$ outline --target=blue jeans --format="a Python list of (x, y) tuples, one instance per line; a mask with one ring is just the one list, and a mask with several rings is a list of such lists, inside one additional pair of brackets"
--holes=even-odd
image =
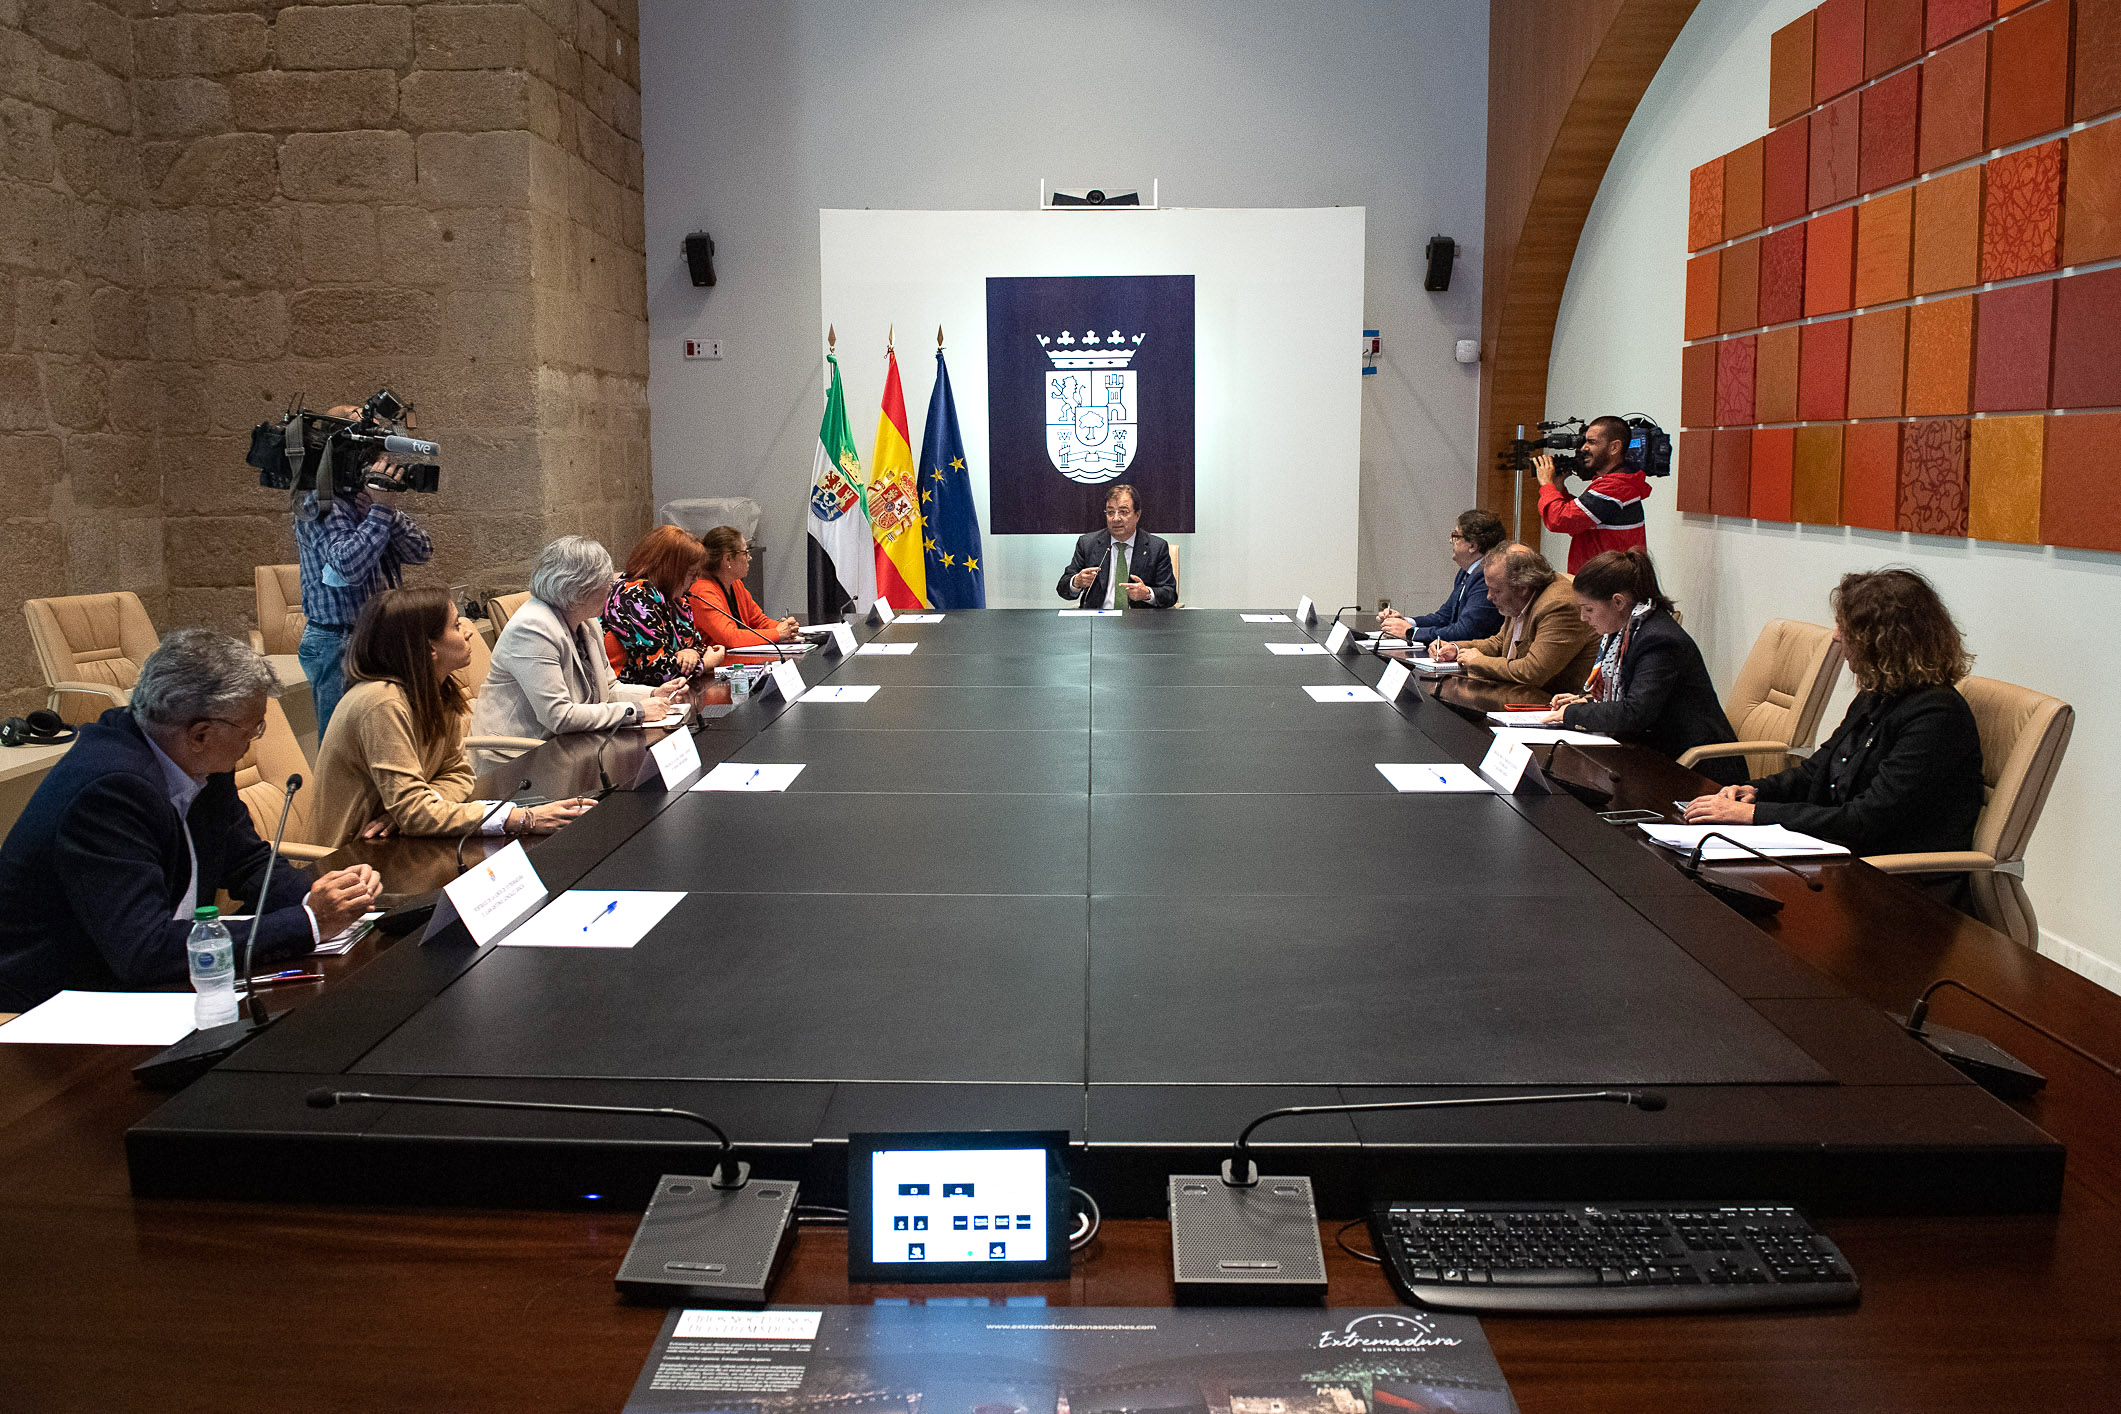
[(344, 650), (351, 630), (309, 623), (298, 645), (298, 659), (311, 686), (320, 747), (331, 716), (345, 691)]

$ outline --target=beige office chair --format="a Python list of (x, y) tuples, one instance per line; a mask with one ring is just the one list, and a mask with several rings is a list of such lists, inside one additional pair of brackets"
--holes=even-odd
[(1742, 666), (1724, 710), (1738, 740), (1693, 748), (1678, 757), (1678, 764), (1690, 768), (1707, 759), (1745, 754), (1749, 776), (1757, 779), (1786, 769), (1792, 748), (1813, 746), (1820, 721), (1841, 670), (1845, 655), (1828, 627), (1783, 618), (1768, 621)]
[(2037, 947), (2038, 921), (2022, 884), (2024, 854), (2048, 796), (2074, 728), (2074, 710), (2069, 704), (2029, 689), (1991, 679), (1968, 676), (1957, 687), (1974, 713), (1981, 737), (1984, 804), (1975, 826), (1971, 851), (1870, 856), (1866, 862), (1889, 873), (1969, 872), (1976, 916), (2023, 946)]
[(28, 600), (23, 606), (38, 663), (50, 691), (49, 704), (69, 725), (89, 721), (110, 707), (127, 705), (144, 661), (157, 648), (159, 636), (137, 594), (122, 592)]
[(1174, 581), (1178, 588), (1178, 596), (1171, 607), (1176, 608), (1183, 608), (1183, 582), (1180, 576), (1180, 551), (1178, 545), (1167, 543)]
[[(471, 658), (469, 663), (452, 675), (463, 690), (467, 701), (475, 703), (490, 673), (492, 660), (490, 645), (474, 623), (469, 638)], [(460, 627), (471, 621), (459, 619)]]
[(261, 839), (271, 842), (286, 798), (284, 784), (290, 774), (299, 772), (313, 782), (308, 788), (298, 791), (288, 812), (287, 830), (279, 851), (283, 859), (311, 863), (333, 853), (333, 848), (315, 845), (312, 823), (316, 795), (313, 772), (278, 701), (268, 699), (263, 735), (255, 741), (235, 771), (235, 783)]
[(531, 597), (528, 591), (490, 597), (487, 602), (487, 611), (497, 639), (509, 620)]
[(292, 655), (296, 653), (307, 621), (301, 607), (299, 565), (256, 565), (254, 572), (258, 629), (251, 631), (254, 650), (267, 655)]

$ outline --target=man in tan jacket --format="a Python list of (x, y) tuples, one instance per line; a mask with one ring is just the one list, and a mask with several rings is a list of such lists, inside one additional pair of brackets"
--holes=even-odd
[(1522, 544), (1506, 544), (1489, 553), (1483, 570), (1491, 601), (1506, 617), (1498, 633), (1484, 640), (1432, 644), (1431, 656), (1440, 661), (1457, 661), (1467, 681), (1496, 686), (1502, 700), (1546, 701), (1555, 693), (1580, 691), (1596, 656), (1597, 640), (1578, 614), (1570, 576), (1558, 573), (1538, 552)]

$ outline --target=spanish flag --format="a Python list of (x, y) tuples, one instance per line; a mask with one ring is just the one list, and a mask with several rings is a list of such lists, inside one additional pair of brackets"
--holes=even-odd
[(874, 541), (877, 595), (897, 611), (917, 610), (926, 606), (923, 519), (921, 515), (902, 386), (894, 350), (887, 348), (888, 368), (866, 496)]

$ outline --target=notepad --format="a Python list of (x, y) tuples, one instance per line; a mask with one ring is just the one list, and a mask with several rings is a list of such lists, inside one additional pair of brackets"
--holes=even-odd
[(1383, 703), (1387, 700), (1374, 689), (1367, 686), (1355, 685), (1351, 686), (1305, 686), (1304, 691), (1316, 702), (1360, 702)]
[(1424, 673), (1437, 674), (1454, 674), (1462, 671), (1462, 665), (1455, 661), (1443, 661), (1417, 655), (1410, 660), (1416, 668)]
[(901, 656), (911, 654), (917, 649), (918, 643), (872, 643), (863, 644), (858, 651), (862, 654), (887, 655)]
[(1471, 768), (1457, 763), (1376, 763), (1376, 767), (1397, 790), (1404, 793), (1492, 793), (1494, 788)]
[[(1672, 848), (1690, 852), (1706, 834), (1713, 832), (1747, 844), (1765, 854), (1781, 857), (1848, 855), (1850, 851), (1844, 846), (1789, 830), (1780, 825), (1684, 825), (1643, 823), (1640, 827), (1654, 842)], [(1703, 854), (1704, 859), (1725, 862), (1742, 861), (1753, 856), (1721, 839), (1709, 842)]]
[(1528, 705), (1522, 708), (1507, 710), (1490, 711), (1485, 714), (1488, 721), (1495, 724), (1516, 727), (1537, 726), (1543, 717), (1557, 710), (1545, 705)]
[(1288, 623), (1292, 622), (1289, 615), (1281, 613), (1246, 613), (1240, 615), (1241, 621), (1248, 623)]
[(380, 911), (369, 911), (339, 933), (320, 942), (312, 951), (312, 955), (323, 956), (343, 955), (351, 950), (373, 927), (376, 921), (385, 915)]
[(1329, 657), (1327, 648), (1323, 644), (1311, 643), (1270, 643), (1264, 645), (1270, 653), (1279, 656), (1317, 655)]
[(785, 791), (804, 768), (804, 763), (772, 764), (755, 764), (724, 762), (714, 767), (689, 788), (693, 791), (738, 791), (771, 792)]
[(194, 1031), (195, 996), (192, 992), (120, 993), (63, 990), (0, 1027), (0, 1043), (37, 1044), (168, 1046)]
[(878, 685), (839, 685), (815, 687), (809, 690), (802, 699), (805, 704), (828, 703), (861, 703), (869, 701), (880, 690)]
[(522, 947), (633, 948), (687, 895), (682, 891), (571, 890), (564, 892), (502, 940), (499, 946)]

